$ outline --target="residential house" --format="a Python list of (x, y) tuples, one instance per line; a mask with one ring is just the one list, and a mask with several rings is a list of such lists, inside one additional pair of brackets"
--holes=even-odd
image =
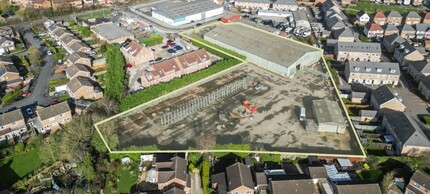
[(326, 13), (327, 12), (330, 10), (334, 11), (338, 13), (341, 13), (340, 7), (336, 5), (333, 1), (334, 0), (327, 0), (323, 2), (322, 5), (322, 11)]
[(415, 38), (416, 31), (415, 30), (411, 25), (407, 24), (403, 24), (399, 26), (400, 32), (400, 36), (403, 38), (407, 39), (411, 39)]
[(345, 28), (341, 29), (335, 30), (332, 31), (332, 35), (334, 39), (337, 39), (337, 41), (344, 42), (354, 42), (355, 40), (355, 35), (354, 37), (353, 33), (350, 28)]
[(56, 39), (56, 35), (55, 33), (60, 30), (67, 30), (63, 27), (58, 25), (59, 24), (49, 22), (46, 24), (50, 26), (47, 27), (48, 32), (50, 35), (55, 37)]
[(371, 97), (370, 104), (374, 109), (378, 111), (378, 116), (380, 116), (386, 112), (392, 111), (396, 111), (401, 112), (405, 111), (406, 107), (401, 101), (402, 100), (398, 99), (391, 89), (389, 89), (387, 85), (383, 85), (371, 91), (373, 92)]
[(287, 194), (285, 193), (292, 194), (313, 194), (320, 193), (315, 190), (315, 186), (312, 180), (313, 179), (300, 179), (296, 180), (270, 180), (269, 185), (269, 190), (271, 194)]
[(60, 130), (61, 126), (71, 121), (72, 117), (72, 113), (69, 105), (67, 101), (66, 101), (47, 107), (38, 107), (36, 111), (37, 115), (37, 117), (33, 119), (29, 122), (29, 125), (35, 127), (39, 133), (43, 134), (48, 132), (55, 133), (59, 128)]
[(79, 76), (80, 77), (87, 77), (87, 78), (91, 77), (91, 72), (88, 67), (88, 66), (80, 64), (71, 64), (66, 70), (66, 74), (67, 78), (71, 80), (72, 79)]
[(422, 17), (422, 19), (421, 23), (425, 23), (430, 25), (430, 12), (425, 12)]
[(406, 24), (412, 25), (420, 23), (422, 19), (420, 15), (416, 12), (410, 12), (406, 14), (405, 13), (404, 22)]
[(358, 22), (362, 25), (363, 25), (369, 22), (370, 18), (370, 16), (364, 11), (362, 10), (358, 12), (356, 16), (356, 18), (357, 22)]
[(427, 33), (429, 32), (430, 34), (430, 29), (429, 24), (421, 23), (417, 23), (419, 24), (415, 24), (415, 32), (416, 30), (415, 38), (418, 39), (423, 39), (425, 38)]
[(310, 30), (311, 28), (311, 26), (308, 18), (305, 11), (299, 10), (295, 11), (294, 10), (293, 15), (296, 29), (297, 28), (302, 27)]
[(69, 65), (74, 64), (81, 64), (85, 65), (89, 67), (91, 67), (91, 59), (89, 57), (82, 53), (76, 52), (78, 53), (74, 53), (68, 56), (67, 62)]
[(64, 35), (66, 36), (62, 36), (62, 38), (60, 40), (61, 46), (66, 49), (69, 54), (71, 54), (75, 52), (72, 50), (71, 50), (70, 46), (75, 43), (80, 42), (80, 40), (74, 36), (72, 35)]
[(341, 61), (349, 60), (350, 61), (367, 61), (376, 62), (381, 61), (381, 47), (379, 43), (354, 42), (338, 42), (336, 46), (335, 45), (335, 50), (334, 52), (336, 56), (336, 60)]
[(377, 115), (377, 111), (371, 110), (365, 110), (363, 109), (359, 111), (360, 122), (369, 122), (376, 123), (378, 119)]
[(254, 193), (254, 183), (252, 177), (251, 170), (245, 165), (241, 163), (238, 162), (226, 168), (226, 174), (228, 182), (227, 183), (229, 191), (229, 193), (245, 194)]
[(384, 36), (382, 43), (382, 45), (386, 48), (389, 53), (394, 53), (395, 48), (400, 44), (404, 42), (405, 42), (405, 38), (404, 40), (400, 35), (392, 34), (393, 35)]
[(313, 100), (312, 103), (312, 108), (315, 122), (317, 125), (317, 129), (315, 129), (319, 132), (326, 132), (342, 134), (345, 133), (346, 127), (345, 121), (342, 115), (342, 112), (337, 102), (328, 100), (321, 99), (319, 100)]
[(383, 29), (379, 24), (375, 23), (369, 23), (365, 26), (364, 30), (364, 34), (365, 34), (367, 38), (382, 38), (384, 35), (384, 31)]
[(381, 25), (381, 26), (386, 24), (387, 22), (387, 18), (383, 12), (379, 11), (377, 12), (373, 15), (371, 19), (372, 21), (373, 22), (378, 24)]
[(430, 151), (430, 141), (413, 117), (409, 113), (390, 111), (384, 114), (382, 122), (382, 127), (385, 128), (387, 134), (394, 136), (393, 149), (399, 154), (411, 156), (418, 156), (424, 154), (428, 154)]
[(355, 0), (341, 0), (341, 5), (344, 6), (348, 6), (355, 3)]
[(423, 4), (423, 0), (412, 0), (412, 5), (417, 6), (419, 6)]
[(70, 7), (77, 8), (81, 8), (83, 7), (83, 3), (82, 0), (67, 0), (68, 3)]
[(31, 6), (32, 7), (36, 9), (46, 9), (51, 8), (51, 1), (49, 0), (31, 0), (30, 4)]
[(346, 27), (342, 19), (341, 19), (338, 17), (334, 16), (329, 18), (326, 20), (326, 25), (327, 29), (333, 30), (342, 29)]
[(68, 47), (71, 52), (72, 50), (72, 53), (78, 52), (80, 53), (91, 54), (91, 50), (93, 50), (85, 44), (79, 41), (75, 41), (71, 43), (70, 43)]
[(352, 91), (350, 95), (350, 101), (353, 103), (365, 104), (368, 103), (370, 97), (370, 93), (366, 92), (362, 92)]
[(327, 171), (325, 167), (324, 167), (321, 162), (320, 164), (309, 164), (305, 170), (305, 174), (309, 176), (313, 181), (314, 184), (316, 184), (322, 180), (327, 179), (328, 177)]
[(62, 38), (67, 35), (72, 36), (74, 35), (68, 30), (64, 29), (58, 29), (57, 31), (56, 29), (54, 33), (53, 31), (54, 35), (54, 36), (57, 41), (61, 41)]
[(2, 56), (0, 56), (0, 88), (8, 87), (10, 88), (15, 87), (21, 84), (22, 82), (22, 78), (20, 75), (18, 70), (13, 63), (10, 58)]
[(150, 61), (155, 59), (155, 57), (154, 52), (150, 49), (140, 44), (135, 41), (130, 40), (126, 40), (128, 41), (124, 42), (120, 49), (124, 56), (127, 62), (135, 66), (147, 64)]
[(12, 28), (8, 26), (4, 26), (0, 27), (0, 37), (2, 38), (7, 37), (11, 38), (15, 37), (15, 35)]
[(191, 183), (187, 168), (188, 164), (187, 160), (179, 156), (175, 156), (168, 161), (164, 161), (156, 162), (155, 165), (156, 174), (157, 174), (158, 189), (163, 191), (166, 193), (173, 187), (175, 187), (177, 191), (181, 191), (177, 193), (190, 193), (190, 185)]
[(235, 6), (236, 6), (247, 9), (256, 10), (267, 10), (270, 8), (271, 2), (270, 0), (236, 0), (235, 2)]
[(332, 187), (334, 191), (334, 193), (339, 194), (382, 194), (381, 190), (378, 184), (376, 183), (370, 183), (362, 184), (364, 183), (345, 182), (337, 182), (336, 184), (332, 184)]
[(0, 39), (0, 55), (2, 55), (10, 52), (16, 49), (15, 46), (15, 44), (12, 38), (6, 37)]
[(272, 3), (272, 9), (275, 10), (280, 10), (293, 11), (297, 11), (298, 9), (298, 3), (294, 0), (277, 0)]
[(103, 92), (97, 85), (94, 81), (89, 78), (85, 77), (78, 76), (70, 80), (67, 84), (67, 90), (70, 96), (75, 99), (81, 99), (81, 98), (89, 100), (95, 100), (99, 99), (103, 97)]
[(157, 84), (161, 82), (168, 82), (173, 79), (181, 77), (183, 75), (189, 74), (198, 71), (207, 67), (211, 65), (211, 59), (209, 53), (204, 49), (200, 49), (168, 60), (166, 60), (155, 64), (151, 66), (145, 71), (141, 77), (141, 83), (143, 87), (148, 87)]
[(428, 102), (430, 102), (430, 76), (426, 76), (426, 77), (421, 78), (418, 86), (418, 91), (425, 97)]
[(392, 24), (386, 24), (384, 27), (384, 36), (386, 36), (394, 34), (399, 34), (400, 30), (395, 26)]
[(105, 24), (112, 24), (113, 22), (113, 21), (107, 18), (101, 17), (103, 18), (95, 18), (85, 19), (81, 19), (80, 22), (81, 22), (83, 26), (89, 27), (93, 27)]
[(425, 59), (423, 55), (413, 46), (407, 42), (404, 42), (395, 47), (393, 56), (399, 63), (402, 67), (405, 66), (407, 60), (408, 61), (421, 61)]
[(400, 77), (400, 69), (398, 63), (382, 62), (366, 62), (352, 61), (348, 61), (345, 68), (345, 78), (348, 83), (359, 83), (376, 85), (387, 84), (397, 85)]
[(403, 5), (410, 5), (411, 1), (412, 0), (403, 0)]
[(407, 184), (405, 194), (428, 194), (430, 190), (430, 175), (420, 170), (417, 170), (413, 175), (410, 180), (408, 186)]
[(414, 81), (419, 83), (419, 82), (422, 78), (426, 76), (430, 76), (430, 62), (429, 62), (425, 60), (423, 61), (408, 61), (406, 65), (407, 65), (409, 74), (413, 79)]
[(14, 138), (15, 137), (19, 137), (24, 133), (25, 133), (27, 129), (23, 115), (20, 109), (17, 109), (0, 115), (0, 142), (9, 140)]
[(400, 26), (398, 25), (402, 24), (403, 17), (402, 16), (399, 12), (395, 11), (392, 11), (388, 12), (386, 16), (387, 20), (386, 19), (387, 23), (392, 24), (396, 26)]

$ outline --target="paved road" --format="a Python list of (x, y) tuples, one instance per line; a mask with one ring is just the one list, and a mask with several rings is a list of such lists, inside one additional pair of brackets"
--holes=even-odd
[(191, 193), (196, 194), (203, 194), (203, 191), (201, 185), (201, 179), (200, 174), (196, 172), (192, 172), (191, 175)]
[(26, 44), (30, 44), (34, 46), (40, 50), (44, 55), (44, 60), (45, 62), (42, 67), (39, 76), (35, 80), (35, 81), (30, 89), (31, 95), (19, 101), (12, 103), (13, 104), (1, 105), (0, 112), (6, 112), (11, 109), (16, 108), (22, 108), (27, 106), (36, 104), (45, 106), (49, 105), (52, 100), (48, 95), (49, 91), (48, 83), (50, 79), (53, 72), (55, 59), (54, 56), (50, 56), (46, 55), (46, 49), (39, 47), (42, 41), (34, 38), (34, 34), (31, 32), (29, 32), (24, 35), (25, 41), (26, 39)]

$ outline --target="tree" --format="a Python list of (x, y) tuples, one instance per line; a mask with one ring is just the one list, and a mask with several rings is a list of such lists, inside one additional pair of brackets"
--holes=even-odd
[(91, 32), (90, 27), (80, 26), (77, 27), (77, 28), (79, 32), (80, 32), (82, 36), (86, 37), (90, 37), (92, 33)]
[(50, 141), (43, 141), (43, 142), (40, 147), (39, 152), (39, 157), (44, 164), (51, 164), (59, 159), (59, 157), (58, 152), (59, 154), (58, 145), (58, 135), (53, 135), (50, 139)]
[(117, 102), (109, 98), (103, 98), (100, 102), (102, 108), (103, 108), (106, 115), (106, 116), (110, 116), (119, 112), (119, 107)]
[(86, 154), (83, 161), (78, 165), (76, 170), (78, 174), (79, 174), (81, 178), (85, 178), (85, 179), (90, 181), (94, 180), (95, 176), (96, 176), (95, 171), (93, 165), (93, 160), (90, 155), (91, 154)]
[(102, 140), (99, 134), (97, 133), (93, 133), (92, 141), (92, 145), (95, 149), (97, 152), (102, 153), (106, 153), (108, 151), (106, 146)]
[(25, 146), (23, 142), (19, 142), (15, 147), (15, 151), (18, 153), (20, 153), (24, 151)]
[(213, 133), (209, 132), (206, 133), (196, 138), (196, 143), (197, 149), (204, 150), (208, 150), (214, 148), (216, 144), (216, 136), (213, 135)]
[(107, 65), (106, 82), (105, 93), (107, 97), (116, 101), (119, 101), (122, 97), (125, 88), (123, 80), (124, 80), (125, 76), (125, 61), (123, 56), (118, 47), (111, 45), (108, 48), (106, 61)]
[(204, 158), (202, 162), (202, 186), (204, 194), (208, 194), (211, 192), (208, 189), (209, 182), (210, 170), (211, 165), (210, 164), (209, 160), (207, 156), (204, 156)]
[(36, 47), (32, 46), (30, 46), (28, 50), (29, 55), (29, 59), (33, 69), (36, 71), (40, 70), (41, 65), (43, 62), (42, 54), (41, 53)]
[(60, 149), (61, 159), (66, 159), (70, 161), (74, 161), (83, 162), (87, 154), (92, 150), (91, 141), (93, 134), (93, 130), (91, 117), (85, 116), (76, 116), (73, 121), (66, 124), (61, 132), (61, 138)]
[(111, 149), (116, 149), (116, 148), (118, 144), (119, 140), (117, 132), (118, 124), (114, 122), (108, 122), (104, 124), (99, 126), (100, 133), (101, 133), (104, 139), (108, 145)]
[(392, 185), (394, 178), (395, 171), (391, 171), (387, 173), (383, 178), (383, 179), (380, 184), (381, 188), (383, 192), (384, 193), (388, 193), (388, 191)]

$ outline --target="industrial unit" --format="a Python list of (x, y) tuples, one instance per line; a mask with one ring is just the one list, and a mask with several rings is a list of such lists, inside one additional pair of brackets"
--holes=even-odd
[(223, 14), (223, 7), (209, 0), (196, 0), (194, 1), (172, 2), (173, 1), (164, 2), (152, 5), (152, 17), (174, 26), (190, 23)]
[(343, 134), (346, 130), (346, 123), (342, 114), (342, 112), (337, 102), (323, 99), (319, 99), (321, 100), (314, 100), (312, 101), (313, 107), (313, 112), (315, 119), (316, 122), (318, 126), (317, 131), (320, 132), (330, 132)]
[(298, 70), (303, 70), (307, 66), (311, 65), (319, 61), (322, 56), (322, 52), (320, 49), (292, 40), (261, 31), (244, 24), (232, 23), (218, 26), (204, 35), (204, 39), (218, 45), (246, 56), (247, 60), (261, 67), (286, 77), (291, 77), (295, 75)]

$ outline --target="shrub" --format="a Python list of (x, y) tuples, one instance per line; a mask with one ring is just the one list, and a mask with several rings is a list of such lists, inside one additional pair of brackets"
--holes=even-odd
[(90, 27), (78, 26), (77, 28), (81, 35), (85, 37), (89, 37), (91, 36), (91, 32)]
[(19, 142), (15, 147), (15, 151), (18, 153), (22, 153), (24, 150), (25, 146), (23, 142)]
[(207, 157), (205, 155), (205, 157), (202, 163), (202, 183), (203, 193), (206, 194), (210, 194), (210, 192), (208, 188), (210, 175), (210, 168), (211, 166)]
[(61, 78), (63, 79), (52, 80), (48, 82), (48, 85), (51, 86), (55, 86), (63, 83), (67, 83), (69, 80), (68, 78)]

